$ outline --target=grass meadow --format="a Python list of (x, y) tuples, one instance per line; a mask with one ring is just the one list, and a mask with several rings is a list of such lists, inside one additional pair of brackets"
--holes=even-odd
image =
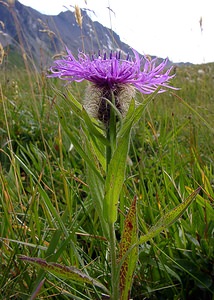
[[(35, 71), (33, 64), (29, 63), (27, 68), (15, 58), (12, 64), (9, 55), (2, 61), (0, 77), (0, 258), (0, 299), (109, 299), (99, 287), (62, 278), (19, 259), (19, 255), (41, 258), (64, 265), (77, 267), (109, 288), (111, 279), (106, 240), (103, 236), (100, 220), (94, 205), (93, 196), (90, 192), (85, 161), (75, 147), (74, 141), (84, 146), (84, 132), (78, 118), (72, 112), (69, 102), (64, 100), (59, 94), (65, 91), (64, 83), (59, 80), (46, 78), (46, 70)], [(214, 195), (214, 129), (213, 125), (214, 113), (214, 63), (205, 65), (177, 66), (173, 85), (181, 89), (157, 95), (147, 107), (139, 122), (132, 131), (125, 183), (122, 190), (122, 198), (119, 208), (120, 217), (116, 225), (116, 236), (120, 240), (122, 223), (126, 210), (134, 196), (137, 196), (138, 225), (140, 234), (146, 233), (159, 219), (164, 213), (172, 209), (189, 196), (191, 192), (201, 186), (202, 190), (183, 215), (171, 226), (149, 241), (139, 246), (139, 256), (133, 282), (131, 300), (146, 299), (188, 299), (213, 300), (213, 283), (214, 241), (213, 237), (214, 221), (213, 205)], [(86, 82), (69, 84), (69, 91), (79, 101), (84, 98)], [(137, 101), (143, 101), (143, 95), (137, 94)]]

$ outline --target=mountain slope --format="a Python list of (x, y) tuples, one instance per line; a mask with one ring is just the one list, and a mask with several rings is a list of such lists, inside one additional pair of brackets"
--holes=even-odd
[(82, 11), (83, 20), (82, 29), (79, 26), (76, 21), (74, 13), (70, 11), (63, 12), (56, 16), (51, 16), (42, 14), (31, 8), (23, 5), (17, 1), (10, 5), (6, 0), (0, 2), (0, 26), (2, 27), (0, 33), (0, 43), (5, 47), (9, 46), (18, 49), (28, 57), (32, 58), (37, 64), (43, 62), (47, 63), (51, 57), (64, 51), (66, 45), (73, 53), (77, 53), (79, 49), (88, 52), (96, 52), (99, 50), (115, 50), (119, 49), (127, 53), (130, 51), (130, 47), (121, 41), (118, 35), (114, 32), (98, 23), (91, 20), (85, 11)]

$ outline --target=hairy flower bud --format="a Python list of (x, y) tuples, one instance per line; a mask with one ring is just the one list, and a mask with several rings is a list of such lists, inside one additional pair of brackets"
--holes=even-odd
[(132, 85), (128, 84), (117, 84), (111, 89), (107, 86), (100, 87), (94, 84), (91, 84), (87, 87), (84, 102), (84, 106), (87, 112), (93, 117), (98, 119), (105, 124), (108, 124), (110, 117), (110, 105), (108, 102), (108, 100), (114, 104), (119, 113), (123, 116), (127, 113), (131, 100), (135, 95), (135, 89)]

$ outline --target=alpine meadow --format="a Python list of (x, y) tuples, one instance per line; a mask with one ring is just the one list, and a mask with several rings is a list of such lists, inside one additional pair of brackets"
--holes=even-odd
[[(140, 55), (130, 48), (129, 54), (110, 49), (85, 51), (83, 34), (78, 37), (82, 45), (82, 52), (77, 48), (75, 54), (62, 44), (62, 53), (55, 53), (47, 59), (48, 65), (35, 61), (18, 34), (17, 47), (0, 45), (0, 266), (0, 299), (54, 299), (169, 300), (212, 300), (214, 296), (214, 209), (214, 63), (197, 65), (189, 64), (174, 64), (168, 61)], [(81, 31), (83, 20), (81, 10), (75, 5), (76, 22)], [(16, 28), (21, 30), (21, 26), (11, 9)], [(51, 38), (47, 29), (47, 39)]]

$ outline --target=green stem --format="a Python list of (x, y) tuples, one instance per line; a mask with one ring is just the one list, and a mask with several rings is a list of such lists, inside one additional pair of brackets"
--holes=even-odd
[[(111, 160), (112, 154), (112, 147), (110, 142), (109, 145), (106, 146), (106, 172), (107, 172), (109, 164)], [(109, 126), (108, 126), (106, 134), (107, 140), (110, 141), (111, 134)]]
[(112, 105), (110, 105), (110, 117), (108, 125), (107, 123), (106, 134), (107, 140), (109, 141), (109, 145), (106, 148), (106, 170), (108, 170), (108, 166), (110, 162), (116, 146), (116, 116), (115, 105), (115, 101), (113, 93), (112, 94), (112, 102), (111, 100)]
[(110, 240), (110, 248), (111, 266), (111, 287), (112, 289), (111, 300), (119, 300), (119, 283), (117, 273), (118, 275), (117, 264), (117, 259), (116, 244), (116, 240), (114, 224), (109, 224)]
[[(116, 243), (115, 228), (114, 223), (109, 223), (109, 244), (110, 248), (111, 270), (111, 285), (112, 291), (111, 300), (118, 300), (119, 298), (119, 280), (117, 274), (118, 274), (117, 265), (117, 258)], [(116, 126), (117, 126), (116, 122), (117, 114), (115, 106), (115, 100), (113, 92), (112, 95), (112, 100), (107, 102), (111, 102), (110, 109), (110, 119), (106, 129), (106, 136), (109, 143), (106, 147), (106, 172), (108, 172), (108, 168), (111, 161), (111, 159), (115, 150), (117, 142), (117, 135)]]

